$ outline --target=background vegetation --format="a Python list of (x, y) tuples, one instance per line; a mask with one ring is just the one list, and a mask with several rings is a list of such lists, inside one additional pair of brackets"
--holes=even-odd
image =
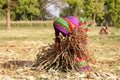
[(55, 9), (60, 9), (60, 16), (66, 16), (70, 15), (79, 16), (77, 17), (81, 16), (85, 17), (89, 23), (89, 25), (96, 26), (96, 25), (99, 26), (105, 25), (109, 26), (113, 26), (120, 27), (120, 0), (0, 0), (0, 20), (5, 20), (7, 21), (6, 26), (7, 24), (7, 29), (10, 29), (10, 20), (13, 21), (19, 21), (23, 20), (25, 21), (42, 20), (46, 20), (51, 19), (51, 20), (55, 18), (55, 16), (51, 14), (51, 12), (47, 10), (47, 6), (48, 7), (52, 5), (53, 5), (57, 8)]

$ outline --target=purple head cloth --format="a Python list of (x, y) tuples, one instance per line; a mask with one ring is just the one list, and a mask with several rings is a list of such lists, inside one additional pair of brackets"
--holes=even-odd
[(67, 16), (69, 17), (65, 17), (71, 20), (71, 22), (73, 22), (74, 23), (76, 27), (78, 27), (79, 21), (76, 17), (72, 16)]
[(54, 23), (54, 28), (55, 28), (59, 30), (64, 34), (68, 35), (69, 33), (69, 32), (59, 26), (55, 24)]

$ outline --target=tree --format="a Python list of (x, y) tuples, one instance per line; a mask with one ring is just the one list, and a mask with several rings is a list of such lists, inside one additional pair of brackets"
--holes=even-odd
[(110, 17), (113, 24), (113, 26), (115, 26), (117, 22), (118, 20), (119, 22), (119, 18), (120, 6), (120, 0), (105, 0), (105, 1), (107, 8), (106, 13), (109, 14)]
[(39, 8), (41, 11), (40, 18), (43, 20), (47, 19), (45, 17), (46, 12), (46, 8), (48, 1), (49, 0), (38, 0), (39, 4)]
[(104, 12), (103, 13), (104, 5), (104, 0), (85, 0), (84, 3), (84, 9), (83, 7), (84, 14), (87, 18), (92, 19), (92, 24), (93, 22), (92, 26), (94, 27), (95, 26), (95, 22), (97, 17), (102, 18), (103, 18)]
[(35, 18), (37, 15), (38, 17), (40, 13), (38, 0), (17, 0), (17, 3), (16, 8), (15, 6), (13, 13), (14, 11), (15, 16), (15, 20), (31, 20)]
[(68, 6), (64, 8), (63, 9), (60, 15), (66, 16), (69, 15), (79, 16), (80, 14), (80, 12), (82, 9), (83, 0), (66, 0), (66, 3), (70, 6)]
[(11, 29), (10, 22), (10, 14), (11, 10), (11, 8), (12, 10), (15, 5), (16, 0), (3, 0), (5, 1), (1, 0), (0, 1), (0, 7), (1, 9), (6, 11), (6, 26), (7, 30)]
[(10, 4), (11, 0), (7, 0), (7, 4), (6, 2), (7, 6), (6, 11), (6, 24), (7, 30), (11, 29), (10, 22)]
[(6, 10), (6, 26), (7, 30), (10, 29), (10, 4), (11, 0), (3, 0), (5, 1), (1, 0), (0, 1), (0, 7), (2, 10)]
[(4, 4), (5, 4), (5, 1), (1, 0), (0, 1), (0, 18), (4, 17), (5, 13), (5, 10), (2, 9)]

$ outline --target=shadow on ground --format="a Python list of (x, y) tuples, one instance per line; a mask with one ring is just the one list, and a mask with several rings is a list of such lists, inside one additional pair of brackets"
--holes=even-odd
[(15, 69), (13, 68), (22, 67), (31, 67), (34, 63), (34, 61), (26, 60), (11, 60), (9, 61), (8, 61), (4, 63), (0, 63), (1, 67), (6, 68)]

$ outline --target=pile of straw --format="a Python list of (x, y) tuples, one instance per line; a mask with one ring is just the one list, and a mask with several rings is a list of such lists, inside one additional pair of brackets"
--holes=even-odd
[(75, 63), (75, 55), (82, 57), (80, 58), (87, 56), (88, 54), (88, 52), (86, 48), (86, 36), (81, 28), (74, 30), (74, 32), (73, 32), (67, 36), (65, 38), (61, 37), (60, 49), (58, 50), (55, 49), (54, 44), (52, 45), (47, 46), (49, 47), (45, 47), (41, 48), (40, 52), (37, 55), (36, 64), (35, 62), (34, 67), (38, 67), (39, 65), (39, 68), (48, 70), (52, 68), (52, 69), (56, 70), (69, 71), (74, 69)]

